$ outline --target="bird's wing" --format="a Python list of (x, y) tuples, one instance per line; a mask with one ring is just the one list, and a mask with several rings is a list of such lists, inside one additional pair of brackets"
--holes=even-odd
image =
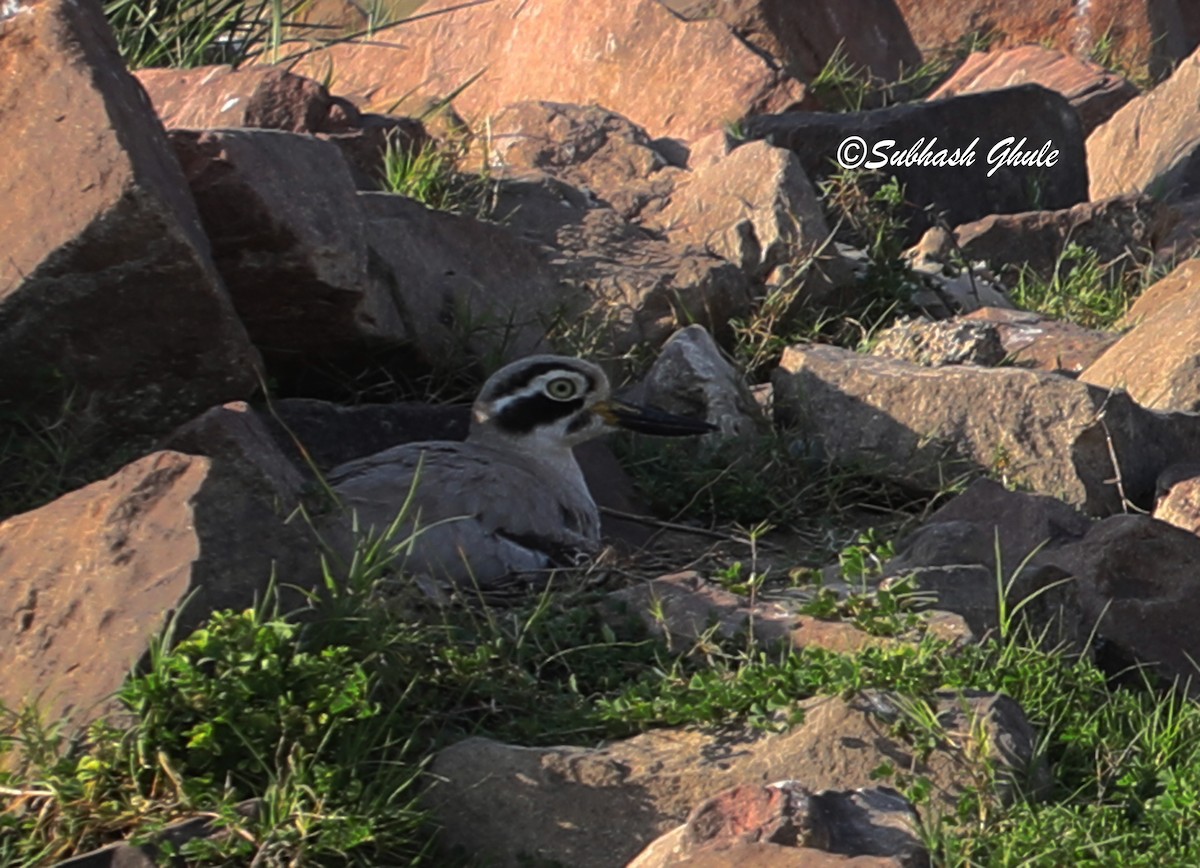
[(472, 579), (483, 586), (513, 573), (537, 570), (570, 562), (577, 553), (595, 550), (598, 535), (593, 508), (568, 486), (555, 486), (553, 478), (544, 478), (511, 456), (498, 457), (490, 450), (467, 443), (406, 444), (335, 468), (328, 477), (347, 508), (356, 510), (361, 528), (373, 527), (378, 531), (391, 526), (412, 490), (413, 497), (408, 516), (400, 525), (405, 535), (414, 532), (410, 565), (459, 580)]

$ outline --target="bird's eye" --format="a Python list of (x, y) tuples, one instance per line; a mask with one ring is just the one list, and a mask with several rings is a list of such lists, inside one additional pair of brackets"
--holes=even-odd
[(574, 380), (566, 377), (561, 377), (549, 381), (546, 386), (545, 392), (552, 398), (558, 400), (569, 400), (577, 396), (578, 386)]

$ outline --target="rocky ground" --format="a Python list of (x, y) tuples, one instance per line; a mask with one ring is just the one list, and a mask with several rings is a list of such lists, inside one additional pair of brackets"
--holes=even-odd
[[(1196, 252), (1200, 16), (1185, 3), (1097, 3), (1069, 16), (912, 0), (832, 4), (431, 0), (403, 24), (372, 21), (370, 35), (316, 46), (314, 38), (361, 28), (360, 9), (316, 2), (290, 25), (291, 41), (238, 65), (128, 69), (103, 9), (92, 0), (15, 0), (0, 10), (0, 118), (9, 156), (0, 172), (0, 366), (0, 700), (14, 715), (28, 704), (97, 756), (95, 722), (151, 713), (130, 700), (130, 667), (157, 672), (163, 630), (177, 640), (271, 597), (287, 610), (339, 597), (325, 542), (355, 532), (321, 483), (323, 470), (400, 442), (465, 437), (466, 415), (461, 400), (499, 363), (551, 348), (601, 360), (631, 394), (674, 411), (704, 414), (720, 431), (678, 451), (637, 441), (579, 451), (613, 551), (568, 584), (595, 616), (597, 644), (635, 628), (658, 644), (658, 662), (619, 660), (626, 673), (575, 704), (635, 683), (671, 654), (703, 685), (704, 662), (762, 649), (831, 667), (822, 681), (758, 687), (717, 712), (662, 713), (663, 699), (625, 693), (612, 721), (577, 738), (469, 725), (425, 752), (413, 808), (443, 831), (423, 856), (515, 865), (919, 865), (953, 861), (932, 828), (982, 804), (997, 812), (1055, 791), (1049, 723), (1000, 686), (940, 672), (917, 700), (870, 666), (932, 653), (1003, 672), (1015, 633), (1112, 678), (1140, 663), (1155, 689), (1189, 681), (1200, 656), (1200, 538), (1200, 280)], [(240, 792), (236, 817), (177, 794), (162, 808), (162, 789), (198, 743), (137, 762), (153, 825), (122, 814), (62, 832), (68, 801), (34, 775), (33, 753), (10, 757), (0, 859), (65, 864), (152, 864), (188, 839), (217, 841), (273, 804), (262, 791)], [(974, 166), (894, 165), (886, 174), (840, 171), (834, 160), (848, 136), (960, 150), (979, 140)], [(1058, 155), (1040, 165), (992, 165), (990, 146), (1011, 136)], [(401, 617), (435, 622), (460, 602), (404, 599)], [(551, 682), (552, 652), (535, 660), (528, 696)], [(341, 707), (322, 694), (309, 712)]]

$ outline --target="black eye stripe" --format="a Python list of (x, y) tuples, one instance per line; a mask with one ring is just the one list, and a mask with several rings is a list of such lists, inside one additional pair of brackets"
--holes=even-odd
[(494, 422), (498, 428), (508, 433), (525, 434), (537, 428), (570, 416), (582, 409), (584, 402), (582, 398), (564, 401), (551, 399), (540, 392), (511, 401), (505, 405), (494, 418)]

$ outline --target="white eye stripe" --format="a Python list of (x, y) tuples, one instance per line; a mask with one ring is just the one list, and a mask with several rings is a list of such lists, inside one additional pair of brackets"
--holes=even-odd
[(507, 407), (514, 403), (548, 394), (548, 387), (552, 381), (565, 379), (570, 380), (575, 384), (575, 390), (571, 395), (562, 397), (558, 400), (568, 400), (585, 394), (589, 384), (585, 377), (577, 372), (568, 370), (555, 370), (538, 376), (527, 383), (518, 390), (502, 396), (498, 396), (491, 401), (492, 412), (496, 414), (500, 413)]

